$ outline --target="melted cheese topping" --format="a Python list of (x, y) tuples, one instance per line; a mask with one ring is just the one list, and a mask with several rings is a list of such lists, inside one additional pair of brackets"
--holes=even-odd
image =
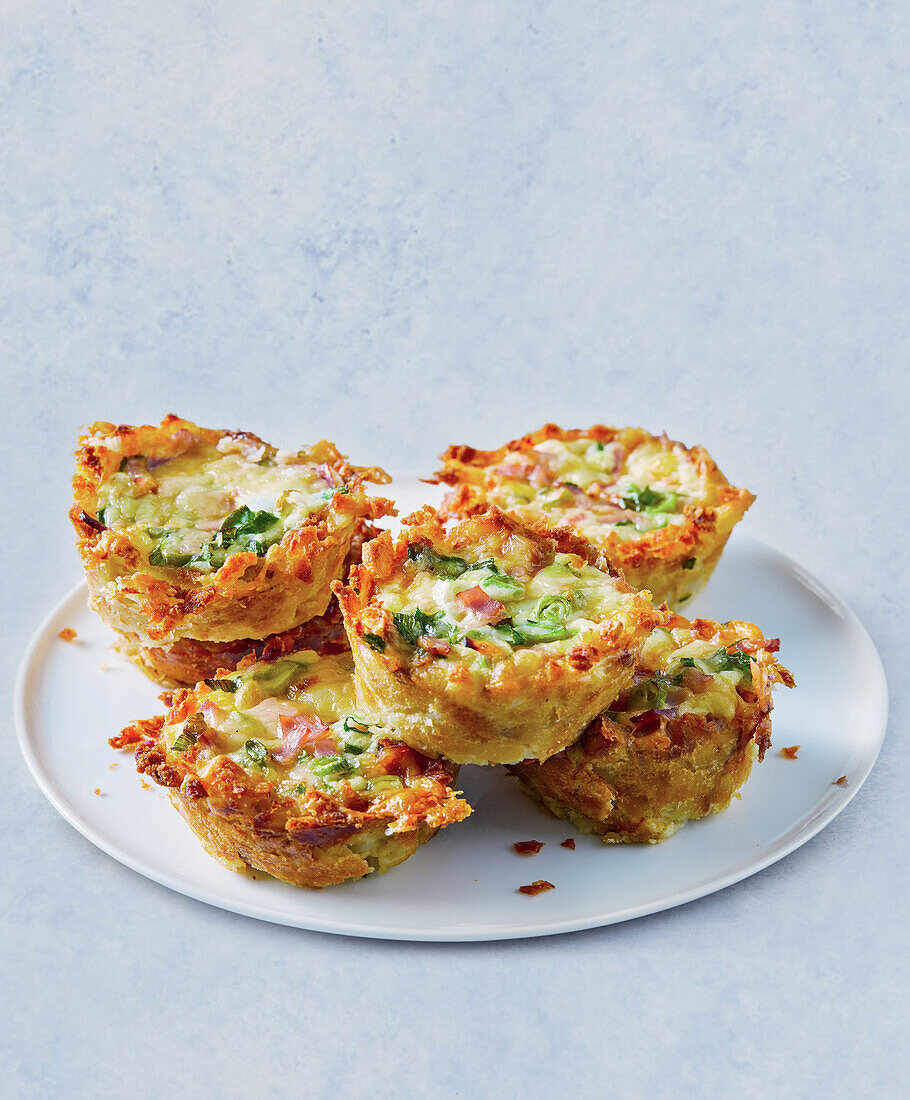
[(211, 693), (202, 698), (202, 712), (188, 721), (164, 727), (168, 749), (178, 753), (197, 745), (196, 770), (203, 781), (218, 759), (227, 755), (253, 778), (273, 781), (280, 794), (293, 797), (311, 788), (330, 792), (343, 783), (368, 796), (385, 796), (403, 788), (407, 780), (421, 776), (418, 757), (404, 761), (404, 776), (388, 774), (389, 748), (379, 743), (389, 738), (389, 731), (356, 717), (350, 653), (322, 658), (309, 650), (272, 662), (260, 662), (223, 680), (213, 680)]
[(452, 571), (446, 563), (460, 562), (468, 567), (457, 576), (440, 576), (438, 571), (424, 567), (419, 557), (406, 563), (402, 571), (378, 595), (379, 604), (392, 616), (402, 648), (417, 643), (420, 637), (443, 639), (454, 647), (451, 655), (471, 662), (509, 659), (515, 646), (547, 645), (557, 652), (568, 650), (577, 634), (594, 629), (620, 610), (623, 598), (612, 577), (591, 566), (578, 556), (558, 554), (544, 567), (530, 574), (514, 538), (515, 556), (471, 562), (456, 558), (442, 558), (442, 572)]
[[(723, 647), (718, 642), (701, 639), (687, 628), (680, 627), (670, 630), (659, 628), (652, 631), (644, 645), (639, 664), (636, 686), (620, 697), (611, 707), (610, 714), (614, 721), (628, 720), (631, 716), (652, 708), (654, 696), (651, 686), (667, 688), (664, 707), (657, 709), (675, 708), (678, 715), (690, 714), (732, 719), (741, 701), (736, 689), (741, 685), (751, 683), (750, 676), (739, 670), (713, 671), (707, 659), (719, 653)], [(683, 663), (684, 658), (692, 661), (696, 667), (690, 672)], [(663, 677), (663, 681), (652, 679), (656, 674)]]
[(124, 459), (121, 469), (104, 482), (98, 496), (99, 518), (109, 527), (128, 532), (132, 543), (148, 558), (157, 547), (166, 547), (166, 560), (152, 560), (151, 565), (176, 565), (210, 571), (211, 564), (183, 560), (202, 552), (217, 536), (224, 520), (238, 509), (273, 515), (278, 520), (266, 534), (265, 542), (270, 545), (315, 513), (327, 508), (338, 489), (329, 479), (327, 468), (305, 463), (284, 461), (273, 448), (233, 447), (231, 438), (226, 436), (218, 447), (199, 441), (183, 454), (162, 462), (153, 457)]
[(497, 507), (557, 526), (571, 526), (596, 542), (610, 532), (627, 542), (642, 533), (683, 522), (685, 506), (704, 499), (698, 468), (681, 446), (659, 439), (642, 443), (627, 453), (619, 441), (606, 444), (584, 437), (571, 441), (547, 440), (533, 447), (530, 452), (510, 451), (496, 466), (486, 468), (485, 494)]

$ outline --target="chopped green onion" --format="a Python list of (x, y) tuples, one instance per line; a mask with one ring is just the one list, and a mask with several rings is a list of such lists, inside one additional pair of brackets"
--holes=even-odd
[(366, 633), (362, 635), (364, 641), (373, 649), (379, 652), (383, 652), (386, 647), (386, 643), (383, 638), (375, 634), (370, 633)]
[(197, 739), (196, 735), (188, 730), (184, 729), (173, 742), (171, 747), (175, 751), (182, 752), (189, 748), (191, 745), (196, 743)]
[(219, 690), (232, 693), (237, 690), (237, 682), (232, 679), (206, 679), (202, 682), (214, 690)]
[(365, 747), (352, 742), (344, 741), (342, 747), (344, 752), (353, 755), (359, 755), (365, 751)]
[(315, 774), (323, 778), (353, 770), (353, 765), (344, 757), (340, 755), (331, 755), (319, 758), (310, 765), (310, 770)]
[(307, 666), (301, 662), (285, 658), (272, 662), (266, 662), (259, 666), (251, 674), (251, 678), (265, 695), (278, 695), (285, 691), (295, 680), (299, 679)]
[(368, 782), (371, 789), (375, 791), (388, 790), (401, 788), (403, 784), (402, 780), (398, 777), (389, 775), (371, 777)]
[(478, 582), (481, 589), (488, 595), (496, 599), (504, 601), (510, 601), (523, 598), (525, 594), (524, 586), (509, 575), (497, 572), (482, 579)]
[(264, 764), (268, 757), (268, 750), (264, 744), (260, 741), (255, 739), (251, 739), (244, 742), (243, 750), (250, 760), (258, 764)]
[(695, 566), (696, 562), (696, 557), (689, 557), (683, 564), (682, 568), (686, 570), (691, 570)]
[(540, 597), (536, 606), (533, 617), (535, 621), (553, 624), (563, 624), (573, 609), (569, 599), (565, 595), (551, 594)]
[(369, 724), (355, 716), (346, 716), (342, 725), (345, 732), (354, 732), (369, 735), (371, 731), (370, 730)]

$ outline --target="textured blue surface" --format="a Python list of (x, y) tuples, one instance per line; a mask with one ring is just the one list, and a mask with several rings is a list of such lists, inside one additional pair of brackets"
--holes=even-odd
[(10, 735), (4, 739), (0, 887), (4, 1092), (17, 1096), (580, 1096), (895, 1096), (907, 1073), (907, 754), (907, 484), (910, 11), (896, 2), (636, 3), (54, 3), (7, 0), (0, 15), (0, 320), (8, 511), (2, 616), (6, 681), (38, 619), (80, 575), (67, 522), (69, 459), (78, 425), (94, 419), (147, 422), (173, 410), (211, 425), (248, 427), (284, 445), (328, 435), (356, 458), (428, 473), (447, 442), (493, 443), (546, 421), (639, 423), (709, 447), (732, 479), (759, 494), (744, 527), (802, 560), (855, 606), (881, 649), (892, 688), (893, 725), (877, 770), (844, 814), (808, 846), (756, 878), (683, 909), (609, 929), (538, 941), (464, 946), (381, 944), (289, 931), (217, 912), (156, 887), (103, 856), (59, 819), (29, 779)]

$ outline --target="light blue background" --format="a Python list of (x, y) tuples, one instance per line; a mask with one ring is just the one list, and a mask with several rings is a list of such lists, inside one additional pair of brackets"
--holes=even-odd
[(2, 1092), (17, 1096), (493, 1096), (497, 1097), (896, 1096), (907, 1073), (907, 698), (908, 248), (910, 244), (910, 11), (904, 2), (705, 2), (214, 3), (6, 2), (0, 6), (0, 335), (5, 406), (3, 665), (6, 683), (41, 616), (80, 576), (66, 515), (71, 454), (78, 426), (95, 419), (148, 423), (171, 410), (214, 426), (246, 427), (285, 445), (330, 436), (357, 460), (426, 473), (449, 441), (490, 445), (550, 420), (642, 424), (709, 447), (730, 477), (759, 495), (743, 527), (803, 561), (854, 605), (881, 650), (892, 688), (892, 727), (876, 772), (844, 814), (805, 848), (750, 881), (678, 910), (613, 928), (535, 941), (459, 946), (378, 943), (296, 932), (226, 914), (168, 892), (104, 857), (54, 813), (29, 778), (8, 725), (1, 747)]

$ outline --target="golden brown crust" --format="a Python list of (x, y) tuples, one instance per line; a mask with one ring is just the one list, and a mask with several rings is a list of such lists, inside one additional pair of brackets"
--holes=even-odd
[(99, 488), (127, 457), (142, 455), (164, 457), (181, 453), (192, 439), (216, 446), (225, 436), (256, 448), (263, 443), (250, 433), (212, 431), (170, 415), (157, 427), (94, 423), (81, 437), (74, 480), (74, 504), (70, 512), (91, 595), (91, 604), (105, 622), (128, 640), (139, 638), (145, 647), (165, 647), (183, 638), (222, 642), (281, 634), (326, 611), (331, 597), (331, 582), (342, 575), (352, 545), (364, 537), (361, 522), (395, 512), (389, 500), (367, 496), (362, 486), (367, 480), (386, 484), (390, 479), (381, 469), (352, 467), (334, 445), (324, 440), (295, 454), (294, 461), (325, 465), (348, 485), (348, 492), (334, 496), (328, 517), (314, 516), (289, 532), (261, 558), (252, 553), (234, 553), (218, 571), (208, 574), (174, 567), (150, 569), (126, 533), (109, 529), (96, 518)]
[[(670, 836), (686, 821), (724, 810), (749, 776), (754, 759), (762, 759), (770, 741), (771, 690), (777, 682), (792, 686), (792, 675), (771, 656), (777, 640), (767, 641), (753, 624), (734, 622), (723, 626), (703, 620), (692, 621), (693, 634), (721, 647), (739, 644), (751, 656), (752, 686), (739, 688), (736, 711), (731, 718), (699, 714), (662, 715), (652, 710), (643, 723), (628, 723), (603, 714), (592, 721), (575, 744), (542, 764), (527, 760), (509, 769), (517, 776), (521, 789), (556, 817), (568, 819), (582, 831), (601, 835), (605, 842), (655, 842)], [(670, 625), (679, 625), (681, 617), (675, 615)]]
[[(312, 789), (299, 798), (282, 797), (270, 781), (254, 779), (228, 757), (222, 755), (200, 774), (198, 748), (204, 741), (204, 731), (189, 752), (169, 752), (165, 737), (166, 727), (197, 715), (200, 696), (209, 689), (200, 684), (196, 691), (177, 690), (169, 715), (135, 723), (111, 741), (112, 747), (134, 750), (137, 770), (165, 788), (171, 800), (209, 853), (236, 871), (251, 867), (297, 886), (319, 888), (375, 872), (382, 873), (406, 859), (443, 826), (465, 819), (472, 811), (452, 788), (459, 769), (448, 762), (422, 758), (397, 742), (388, 742), (390, 756), (407, 753), (410, 778), (403, 789), (373, 800), (346, 786), (332, 795)], [(421, 776), (412, 774), (416, 762)]]
[(616, 571), (583, 540), (568, 530), (551, 531), (523, 523), (493, 508), (447, 529), (429, 506), (404, 519), (404, 531), (395, 539), (386, 531), (366, 547), (363, 564), (352, 571), (348, 586), (335, 585), (355, 663), (359, 701), (365, 716), (395, 728), (398, 736), (422, 752), (441, 755), (462, 763), (513, 763), (528, 756), (545, 759), (575, 739), (578, 729), (630, 683), (637, 653), (651, 629), (664, 618), (645, 595), (636, 593), (618, 577), (614, 580), (623, 598), (621, 613), (582, 634), (563, 655), (538, 645), (515, 651), (514, 657), (489, 674), (458, 660), (438, 660), (432, 651), (408, 655), (390, 643), (380, 652), (365, 636), (393, 641), (390, 616), (373, 596), (400, 572), (411, 545), (432, 546), (449, 555), (484, 547), (483, 554), (518, 556), (528, 578), (557, 553), (575, 553), (614, 577)]
[(496, 479), (489, 469), (501, 463), (509, 452), (527, 453), (549, 439), (568, 443), (582, 438), (605, 444), (620, 443), (627, 453), (643, 443), (658, 442), (684, 452), (696, 467), (705, 503), (685, 507), (685, 522), (646, 532), (634, 539), (623, 539), (608, 529), (595, 545), (606, 553), (632, 587), (649, 589), (656, 605), (665, 602), (672, 606), (689, 601), (707, 582), (732, 531), (755, 499), (750, 492), (730, 486), (707, 450), (653, 435), (640, 428), (615, 428), (599, 425), (586, 429), (563, 430), (554, 424), (550, 424), (493, 450), (479, 450), (463, 445), (450, 446), (440, 457), (444, 464), (435, 477), (456, 489), (443, 500), (443, 515), (464, 516), (481, 512), (487, 508), (487, 495)]

